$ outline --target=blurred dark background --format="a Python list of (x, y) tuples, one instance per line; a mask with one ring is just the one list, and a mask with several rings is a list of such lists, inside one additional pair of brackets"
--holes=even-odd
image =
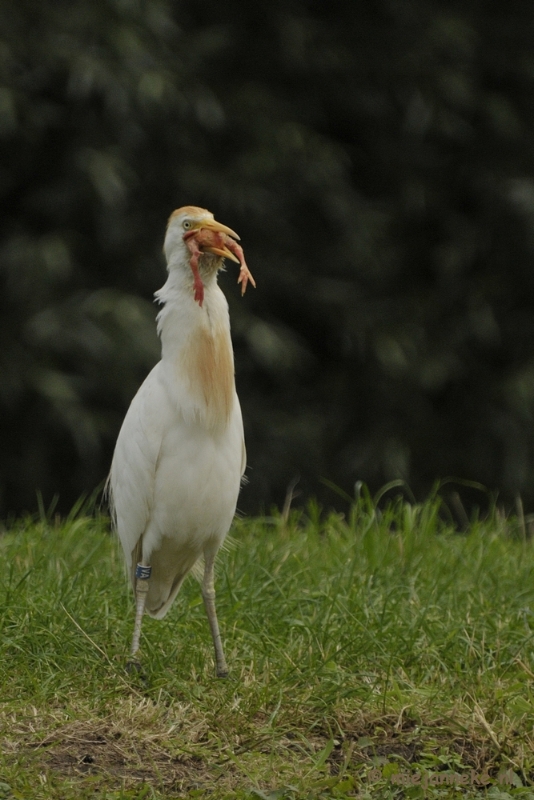
[(240, 299), (233, 265), (221, 280), (231, 308), (238, 387), (244, 412), (250, 469), (239, 507), (250, 514), (280, 504), (297, 475), (302, 499), (314, 495), (335, 506), (336, 494), (321, 482), (324, 477), (350, 494), (357, 479), (374, 487), (401, 477), (421, 496), (436, 478), (449, 475), (481, 482), (507, 500), (520, 493), (526, 506), (534, 509), (534, 7), (531, 3), (415, 0), (226, 0), (53, 0), (0, 0), (0, 346), (1, 515), (35, 509), (37, 488), (47, 504), (58, 493), (62, 510), (105, 478), (122, 418), (136, 389), (159, 355), (152, 294), (165, 280), (162, 245), (167, 216), (184, 203), (204, 206), (239, 233), (258, 288)]

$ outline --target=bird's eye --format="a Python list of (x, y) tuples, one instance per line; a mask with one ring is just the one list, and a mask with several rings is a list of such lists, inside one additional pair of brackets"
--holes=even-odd
[(183, 228), (186, 230), (190, 230), (192, 226), (192, 225), (191, 221), (187, 220), (186, 219), (183, 223)]

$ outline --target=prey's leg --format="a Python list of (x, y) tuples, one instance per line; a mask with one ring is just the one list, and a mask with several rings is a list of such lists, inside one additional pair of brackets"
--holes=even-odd
[(136, 611), (133, 636), (130, 657), (134, 659), (139, 649), (142, 620), (145, 608), (147, 594), (149, 589), (149, 581), (151, 573), (151, 567), (140, 564), (137, 564), (136, 571)]
[(215, 602), (214, 573), (214, 568), (215, 554), (205, 554), (205, 567), (202, 588), (202, 594), (214, 644), (216, 663), (217, 677), (227, 677), (228, 673), (228, 669), (223, 649), (216, 611)]

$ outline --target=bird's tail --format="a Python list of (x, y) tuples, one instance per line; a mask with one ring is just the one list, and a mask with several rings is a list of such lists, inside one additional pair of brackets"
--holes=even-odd
[(146, 603), (145, 609), (149, 616), (159, 619), (163, 618), (171, 606), (178, 593), (187, 573), (176, 575), (170, 587), (162, 582), (159, 582), (151, 577)]
[[(175, 554), (172, 541), (164, 537), (158, 550), (153, 553), (150, 559), (151, 573), (145, 609), (149, 616), (159, 619), (163, 618), (171, 606), (179, 591), (185, 578), (191, 570), (196, 571), (195, 566), (201, 554), (195, 549), (181, 548), (178, 559)], [(140, 539), (132, 553), (132, 563), (131, 580), (135, 593), (135, 566), (141, 561), (142, 551), (142, 543)]]

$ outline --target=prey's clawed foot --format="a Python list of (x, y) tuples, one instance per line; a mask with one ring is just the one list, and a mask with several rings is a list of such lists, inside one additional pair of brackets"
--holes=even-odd
[(241, 293), (244, 294), (249, 282), (255, 287), (256, 283), (246, 263), (243, 250), (235, 239), (239, 238), (236, 233), (213, 220), (205, 220), (198, 227), (186, 233), (183, 238), (191, 254), (190, 265), (193, 274), (194, 300), (202, 307), (204, 296), (204, 286), (199, 271), (199, 258), (205, 253), (210, 253), (221, 257), (230, 259), (240, 265), (240, 271), (238, 281), (241, 285)]

